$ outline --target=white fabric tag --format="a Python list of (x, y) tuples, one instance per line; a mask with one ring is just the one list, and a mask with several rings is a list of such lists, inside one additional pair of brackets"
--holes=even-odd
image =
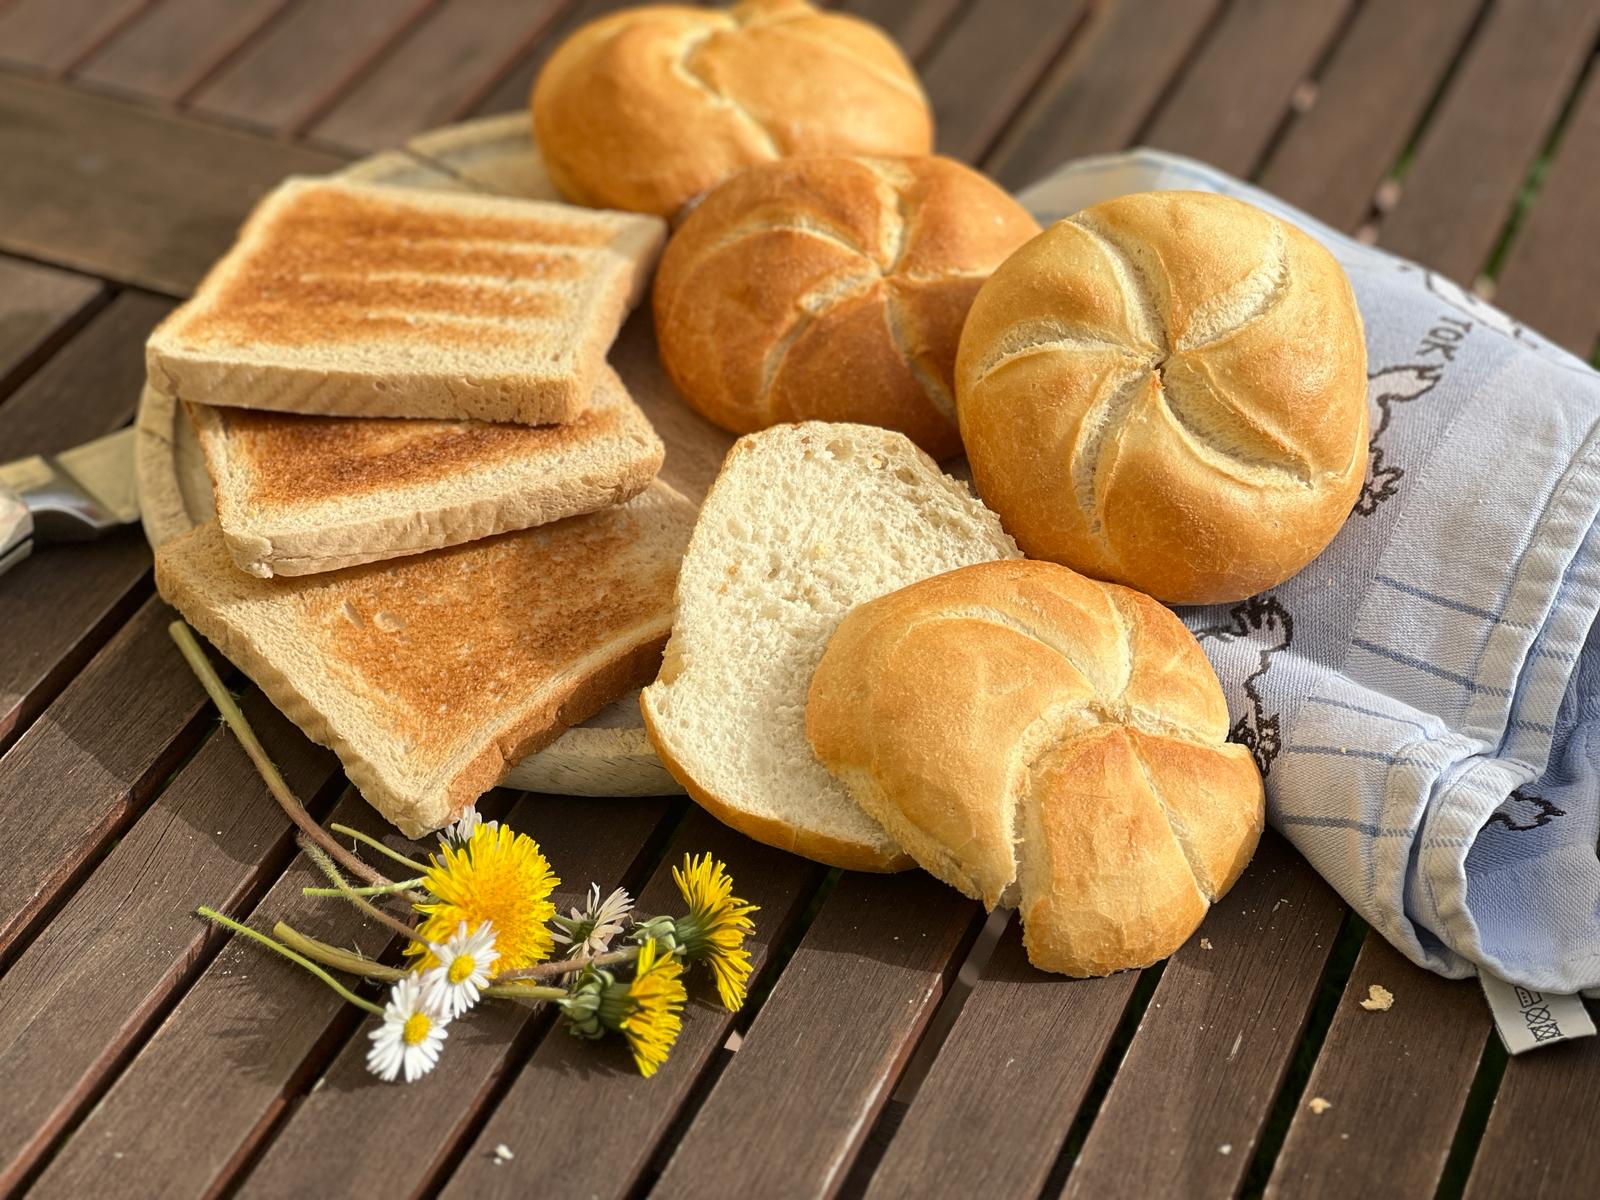
[(1596, 1028), (1581, 998), (1574, 994), (1556, 994), (1538, 991), (1512, 984), (1480, 971), (1479, 979), (1491, 1009), (1499, 1035), (1509, 1054), (1516, 1055), (1534, 1048), (1594, 1035)]

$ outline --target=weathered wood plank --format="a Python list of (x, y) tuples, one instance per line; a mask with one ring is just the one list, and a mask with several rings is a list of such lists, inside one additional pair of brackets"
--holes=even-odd
[(356, 152), (367, 152), (402, 143), (406, 137), (462, 116), (539, 37), (560, 8), (559, 0), (459, 0), (430, 12), (308, 132), (316, 142)]
[(53, 73), (63, 72), (145, 9), (154, 0), (13, 0), (0, 8), (0, 61), (41, 69)]
[(158, 112), (77, 89), (0, 74), (0, 160), (6, 163), (6, 185), (0, 189), (0, 248), (174, 295), (186, 294), (227, 245), (254, 201), (287, 173), (323, 173), (341, 165), (338, 157)]
[(1595, 203), (1600, 194), (1600, 74), (1591, 75), (1523, 228), (1516, 235), (1497, 280), (1494, 303), (1580, 356), (1587, 359), (1600, 335), (1600, 204)]
[[(653, 1148), (665, 1134), (714, 1055), (724, 1043), (734, 1017), (718, 1006), (703, 974), (690, 973), (691, 1002), (682, 1033), (668, 1062), (649, 1081), (639, 1078), (618, 1045), (603, 1049), (579, 1042), (558, 1026), (550, 1029), (498, 1102), (444, 1189), (445, 1196), (525, 1196), (532, 1190), (576, 1196), (627, 1194), (647, 1167)], [(695, 809), (686, 820), (664, 860), (640, 896), (641, 912), (682, 911), (669, 871), (687, 853), (711, 852), (727, 863), (740, 895), (762, 907), (750, 948), (756, 973), (814, 890), (822, 872), (799, 858), (750, 842)], [(510, 1161), (497, 1160), (493, 1149), (502, 1143), (515, 1154)]]
[(187, 100), (191, 112), (269, 131), (296, 130), (326, 108), (338, 90), (378, 56), (424, 13), (435, 0), (302, 0), (255, 37)]
[(1089, 20), (1033, 100), (1007, 130), (986, 165), (1007, 186), (1018, 190), (1073, 158), (1120, 149), (1133, 142), (1164, 92), (1214, 18), (1218, 0), (1115, 0), (1093, 8)]
[(0, 761), (0, 820), (8, 830), (9, 867), (0, 877), (0, 963), (25, 927), (100, 849), (157, 788), (186, 747), (179, 737), (203, 705), (203, 691), (187, 671), (173, 670), (174, 649), (166, 630), (172, 611), (153, 599), (104, 647)]
[(1589, 1038), (1514, 1057), (1508, 1063), (1466, 1187), (1466, 1200), (1495, 1200), (1500, 1197), (1592, 1197), (1600, 1176), (1600, 1139), (1595, 1136), (1595, 1113), (1600, 1110), (1600, 1038)]
[[(113, 849), (74, 897), (0, 979), (0, 1087), (9, 1098), (0, 1113), (0, 1190), (19, 1184), (79, 1106), (133, 1046), (183, 982), (208, 941), (221, 943), (192, 912), (201, 903), (225, 910), (239, 903), (290, 853), (290, 826), (232, 736), (212, 736)], [(256, 692), (245, 700), (246, 712), (289, 783), (300, 795), (311, 795), (337, 774), (334, 756), (308, 742)]]
[[(1305, 1089), (1305, 1101), (1321, 1097), (1333, 1106), (1318, 1114), (1303, 1101), (1295, 1114), (1266, 1190), (1267, 1197), (1343, 1197), (1380, 1193), (1391, 1198), (1434, 1196), (1489, 1032), (1488, 1010), (1479, 987), (1469, 981), (1448, 981), (1410, 964), (1376, 932), (1368, 933)], [(1396, 998), (1389, 1012), (1362, 1009), (1371, 985), (1385, 986)]]
[(579, 27), (610, 12), (633, 6), (633, 0), (579, 0), (563, 9), (489, 89), (470, 103), (469, 110), (473, 115), (528, 109), (530, 102), (531, 90), (538, 73), (549, 56), (563, 40)]
[(934, 111), (937, 150), (941, 153), (969, 162), (979, 162), (1012, 115), (1085, 19), (1085, 5), (1079, 0), (1068, 0), (1043, 6), (1028, 0), (990, 0), (967, 8), (944, 35), (920, 70)]
[(878, 25), (891, 35), (913, 62), (921, 61), (932, 47), (937, 36), (948, 27), (956, 13), (965, 6), (978, 7), (965, 0), (846, 0), (839, 6), (842, 10)]
[[(266, 960), (258, 948), (234, 942), (217, 958), (84, 1123), (33, 1189), (35, 1196), (75, 1196), (102, 1189), (115, 1178), (108, 1153), (122, 1152), (114, 1171), (139, 1180), (128, 1194), (151, 1197), (214, 1192), (313, 1082), (340, 1044), (359, 1070), (344, 1083), (332, 1079), (324, 1102), (334, 1112), (382, 1110), (385, 1124), (410, 1147), (417, 1135), (425, 1135), (427, 1153), (449, 1148), (454, 1106), (478, 1093), (494, 1072), (482, 1069), (498, 1054), (507, 1054), (527, 1013), (505, 1005), (483, 1010), (454, 1027), (440, 1072), (429, 1079), (426, 1092), (402, 1097), (360, 1070), (372, 1023), (294, 967)], [(558, 871), (568, 877), (556, 895), (563, 907), (578, 903), (588, 874), (615, 876), (664, 812), (661, 802), (529, 797), (512, 809), (508, 821), (535, 834)], [(300, 896), (299, 888), (322, 877), (301, 859), (255, 907), (251, 923), (266, 930), (278, 919), (340, 946), (357, 937), (364, 953), (379, 954), (390, 941), (386, 930), (367, 926), (348, 904)], [(360, 1158), (363, 1144), (386, 1157), (395, 1145), (389, 1138), (360, 1137), (338, 1120), (352, 1144), (328, 1153), (320, 1144), (282, 1148), (268, 1162), (295, 1166), (297, 1194), (335, 1194), (346, 1154)], [(402, 852), (417, 854), (353, 793), (342, 799), (334, 817), (378, 834)], [(164, 1109), (174, 1095), (206, 1119), (176, 1126)], [(240, 1072), (240, 1031), (253, 1029), (257, 1037), (243, 1039), (248, 1071)], [(462, 1067), (470, 1062), (481, 1070), (467, 1090)], [(350, 1195), (366, 1185), (355, 1167), (350, 1176)]]
[(928, 875), (914, 872), (903, 876), (845, 875), (826, 902), (666, 1166), (651, 1195), (663, 1198), (742, 1194), (776, 1197), (830, 1194), (840, 1186), (896, 1080), (982, 915), (980, 907)]
[(140, 14), (72, 71), (75, 82), (156, 100), (176, 102), (285, 6), (288, 0), (167, 0)]
[[(956, 1195), (1039, 1196), (1074, 1118), (1099, 1067), (1140, 974), (1129, 971), (1102, 979), (1068, 981), (1030, 967), (1014, 919), (972, 992), (871, 1179), (866, 1195), (877, 1198), (941, 1194)], [(1027, 1119), (1019, 1119), (1018, 1097), (1027, 1097)]]
[(89, 307), (95, 304), (105, 293), (104, 284), (93, 278), (11, 258), (0, 258), (0, 399), (4, 398), (23, 375), (55, 349), (62, 336)]
[[(109, 535), (93, 544), (42, 548), (6, 575), (0, 594), (0, 627), (8, 631), (6, 654), (0, 656), (0, 749), (21, 732), (130, 612), (145, 589), (150, 555), (140, 529), (132, 528)], [(165, 300), (126, 291), (99, 313), (5, 403), (0, 421), (0, 462), (34, 453), (53, 453), (116, 429), (130, 420), (144, 375), (143, 344), (150, 328), (171, 307)]]
[(1363, 5), (1320, 78), (1311, 107), (1293, 122), (1259, 178), (1263, 187), (1340, 229), (1353, 230), (1367, 218), (1376, 188), (1397, 161), (1450, 66), (1462, 52), (1465, 39), (1484, 0), (1425, 0), (1402, 5), (1380, 3)]
[(1288, 111), (1296, 87), (1307, 81), (1340, 30), (1349, 6), (1348, 0), (1330, 0), (1309, 4), (1281, 3), (1276, 0), (1238, 0), (1228, 6), (1196, 58), (1163, 103), (1145, 139), (1149, 144), (1196, 157), (1237, 175), (1248, 176)]
[(1600, 23), (1600, 7), (1587, 0), (1505, 0), (1493, 8), (1417, 148), (1415, 159), (1404, 176), (1397, 206), (1379, 226), (1379, 240), (1386, 248), (1467, 283), (1485, 266), (1527, 174), (1593, 46)]
[(1271, 1105), (1298, 1044), (1345, 909), (1335, 894), (1281, 838), (1270, 833), (1235, 889), (1212, 910), (1201, 930), (1170, 959), (1068, 1180), (1066, 1194), (1075, 1198), (1108, 1195), (1231, 1194), (1238, 1189)]
[[(423, 1193), (500, 1087), (503, 1076), (526, 1052), (526, 1042), (548, 1023), (549, 1011), (499, 1003), (488, 1007), (454, 1028), (439, 1065), (427, 1081), (425, 1103), (396, 1104), (396, 1093), (370, 1077), (364, 1065), (368, 1041), (361, 1033), (347, 1042), (291, 1115), (238, 1191), (245, 1196), (370, 1194), (415, 1195)], [(537, 837), (563, 883), (559, 899), (564, 909), (577, 903), (592, 880), (608, 891), (632, 872), (669, 808), (660, 800), (607, 800), (528, 797), (511, 813), (509, 821)], [(384, 1129), (384, 1137), (370, 1137), (373, 1129)]]
[[(287, 1103), (286, 1095), (322, 1042), (362, 1016), (309, 974), (267, 957), (263, 950), (235, 937), (227, 943), (54, 1157), (29, 1193), (37, 1197), (101, 1195), (150, 1198), (207, 1194)], [(378, 955), (388, 943), (390, 932), (348, 905), (300, 895), (300, 888), (327, 882), (302, 855), (250, 912), (232, 914), (266, 930), (278, 919), (335, 944)], [(407, 846), (357, 794), (347, 790), (329, 817), (388, 840), (398, 849)]]

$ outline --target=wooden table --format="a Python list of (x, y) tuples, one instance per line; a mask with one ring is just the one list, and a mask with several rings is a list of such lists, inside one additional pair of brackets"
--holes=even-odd
[[(615, 1053), (578, 1045), (543, 1016), (499, 1009), (465, 1027), (425, 1086), (384, 1088), (364, 1077), (359, 1015), (307, 979), (209, 932), (189, 914), (202, 901), (266, 921), (285, 916), (376, 952), (385, 936), (336, 908), (308, 916), (287, 827), (168, 642), (143, 539), (131, 531), (94, 548), (42, 551), (0, 584), (0, 830), (0, 1187), (38, 1195), (591, 1195), (1151, 1196), (1168, 1194), (1574, 1196), (1600, 1194), (1600, 1038), (1506, 1062), (1474, 984), (1450, 984), (1409, 966), (1274, 836), (1201, 933), (1161, 968), (1071, 984), (1029, 970), (1015, 932), (925, 876), (837, 876), (730, 835), (681, 801), (592, 801), (497, 795), (489, 802), (538, 836), (569, 881), (618, 880), (664, 900), (665, 863), (687, 847), (716, 849), (763, 912), (754, 1000), (735, 1020), (697, 1003), (669, 1067), (646, 1083)], [(1600, 7), (1591, 0), (862, 0), (845, 4), (893, 29), (920, 67), (938, 113), (940, 148), (1020, 187), (1068, 157), (1144, 142), (1194, 155), (1251, 178), (1326, 220), (1493, 292), (1501, 305), (1587, 358), (1600, 334)], [(287, 172), (318, 171), (456, 118), (518, 107), (552, 42), (611, 3), (588, 0), (0, 0), (0, 459), (62, 448), (128, 422), (139, 389), (144, 336), (222, 249), (253, 199)], [(321, 752), (247, 689), (245, 704), (294, 785), (324, 814), (378, 827)], [(1357, 1006), (1375, 981), (1397, 996), (1387, 1014)]]

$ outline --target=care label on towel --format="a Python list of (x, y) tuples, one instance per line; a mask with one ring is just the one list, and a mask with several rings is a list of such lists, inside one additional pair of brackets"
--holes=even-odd
[(1581, 998), (1574, 994), (1555, 994), (1533, 990), (1509, 983), (1479, 971), (1479, 979), (1491, 1009), (1500, 1038), (1510, 1054), (1517, 1055), (1534, 1048), (1594, 1035), (1596, 1028)]

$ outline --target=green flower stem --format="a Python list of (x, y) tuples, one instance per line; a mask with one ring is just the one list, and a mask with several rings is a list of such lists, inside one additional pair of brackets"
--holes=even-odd
[(564, 988), (514, 983), (503, 984), (493, 983), (482, 990), (485, 997), (501, 999), (513, 999), (545, 1002), (565, 999), (568, 994)]
[(631, 946), (594, 956), (551, 961), (503, 973), (496, 977), (501, 983), (527, 979), (531, 980), (558, 977), (579, 972), (589, 967), (602, 968), (631, 962), (638, 957), (639, 947)]
[(265, 935), (210, 908), (202, 906), (195, 911), (206, 920), (259, 943), (302, 967), (325, 983), (344, 1000), (380, 1017), (384, 1011), (380, 1006), (357, 995), (345, 987), (313, 961)]
[(309, 897), (340, 897), (352, 894), (364, 897), (390, 895), (419, 888), (424, 882), (423, 877), (419, 876), (382, 886), (337, 888), (333, 887), (302, 887), (302, 895)]
[(342, 971), (381, 981), (392, 982), (403, 978), (408, 971), (382, 964), (356, 953), (333, 946), (300, 933), (283, 922), (274, 925), (273, 934), (282, 942), (305, 957)]
[(169, 624), (169, 633), (222, 717), (246, 752), (278, 804), (297, 827), (349, 870), (372, 885), (387, 885), (390, 881), (337, 843), (310, 816), (271, 760), (234, 698), (224, 685), (191, 629), (181, 620)]
[(322, 850), (307, 839), (301, 838), (300, 843), (302, 849), (331, 881), (336, 891), (371, 919), (411, 940), (417, 940), (417, 933), (411, 926), (384, 912), (355, 892), (344, 879), (331, 859)]
[(380, 841), (350, 827), (337, 823), (333, 823), (328, 827), (331, 831), (350, 837), (359, 842), (420, 873), (425, 873), (429, 868), (391, 849)]

